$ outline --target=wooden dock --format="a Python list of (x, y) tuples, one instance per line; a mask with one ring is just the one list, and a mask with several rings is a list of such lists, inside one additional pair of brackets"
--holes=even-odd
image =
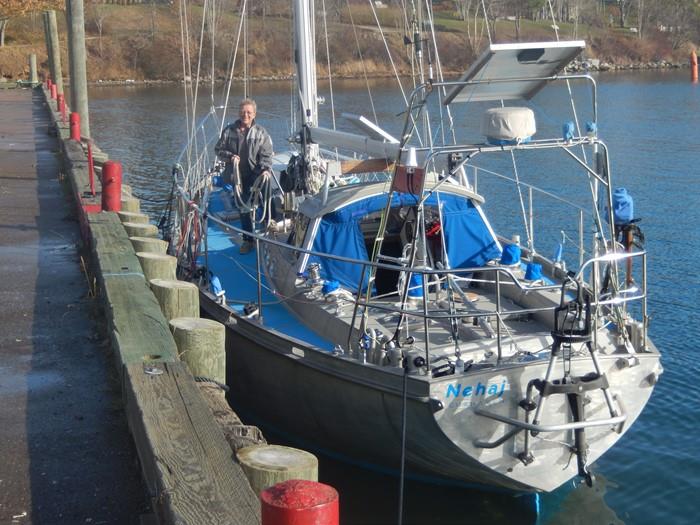
[[(26, 145), (48, 140), (46, 133), (51, 121), (58, 132), (58, 140), (51, 142), (50, 148), (61, 153), (63, 170), (78, 211), (83, 239), (89, 254), (88, 273), (80, 278), (82, 294), (93, 288), (103, 309), (106, 330), (113, 354), (113, 369), (118, 377), (129, 426), (138, 454), (153, 513), (158, 523), (221, 524), (251, 525), (260, 522), (259, 500), (250, 487), (208, 405), (185, 365), (178, 360), (176, 347), (158, 303), (146, 282), (132, 246), (115, 212), (95, 213), (97, 200), (90, 192), (86, 153), (77, 141), (67, 140), (68, 132), (53, 102), (44, 103), (45, 91), (13, 90), (0, 95), (21, 101), (27, 112), (17, 118), (35, 127), (21, 132)], [(3, 253), (13, 251), (16, 241), (3, 239)], [(42, 207), (36, 214), (40, 223), (52, 222)], [(0, 145), (10, 136), (15, 140), (15, 130), (10, 127), (0, 139)], [(60, 185), (56, 182), (49, 192), (61, 198)], [(0, 194), (0, 205), (9, 206), (12, 198)], [(58, 343), (55, 352), (67, 352), (71, 350)], [(128, 447), (128, 436), (122, 436), (123, 446)], [(4, 518), (5, 507), (0, 507), (0, 522)], [(134, 522), (133, 517), (112, 523)], [(33, 262), (41, 259), (37, 248)], [(2, 337), (13, 337), (4, 328)], [(77, 364), (73, 372), (78, 375), (82, 372)], [(4, 474), (0, 465), (0, 479), (7, 479)], [(79, 229), (71, 224), (74, 237)], [(41, 291), (49, 296), (54, 293), (48, 289)], [(72, 446), (79, 452), (80, 443)], [(15, 503), (10, 495), (9, 507)], [(57, 163), (53, 169), (57, 179)]]
[(24, 89), (0, 89), (0, 291), (0, 500), (0, 523), (135, 523), (150, 507), (123, 410), (120, 385), (110, 357), (110, 350), (100, 329), (96, 302), (87, 295), (89, 289), (78, 253), (79, 232), (72, 204), (60, 181), (59, 141), (47, 134), (50, 118), (41, 92)]

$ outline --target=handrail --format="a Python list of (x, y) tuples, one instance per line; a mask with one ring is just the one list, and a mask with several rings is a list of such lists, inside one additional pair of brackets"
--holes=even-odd
[(628, 416), (624, 413), (618, 416), (602, 419), (565, 423), (554, 425), (546, 425), (530, 423), (498, 414), (493, 413), (480, 408), (476, 408), (473, 413), (504, 423), (509, 424), (518, 428), (535, 432), (556, 432), (560, 431), (582, 429), (591, 427), (606, 426), (614, 426), (625, 422)]
[[(190, 198), (182, 187), (177, 186), (177, 192), (192, 210), (226, 230), (253, 237), (256, 244), (258, 254), (261, 243), (312, 256), (360, 265), (364, 268), (360, 288), (368, 267), (398, 272), (407, 272), (428, 277), (432, 275), (438, 276), (438, 283), (442, 274), (450, 277), (477, 272), (482, 274), (494, 273), (494, 281), (485, 281), (496, 286), (496, 311), (488, 311), (466, 308), (457, 309), (454, 313), (444, 312), (438, 313), (435, 309), (429, 310), (427, 295), (430, 286), (436, 284), (431, 280), (430, 285), (424, 277), (422, 285), (425, 291), (422, 299), (423, 307), (407, 308), (408, 303), (397, 306), (383, 304), (370, 300), (363, 300), (360, 292), (353, 298), (356, 307), (373, 308), (383, 311), (423, 319), (426, 323), (428, 318), (444, 320), (458, 319), (466, 317), (482, 318), (495, 316), (498, 320), (496, 329), (498, 360), (502, 360), (502, 320), (511, 316), (550, 311), (556, 307), (524, 308), (516, 310), (502, 310), (500, 300), (502, 283), (501, 276), (506, 277), (509, 285), (515, 285), (522, 293), (562, 289), (560, 284), (531, 285), (522, 282), (510, 267), (499, 265), (451, 269), (413, 268), (408, 269), (404, 266), (379, 262), (360, 260), (333, 254), (324, 253), (287, 244), (254, 232), (245, 232), (240, 228), (231, 225), (209, 214)], [(646, 268), (646, 250), (636, 252), (612, 252), (587, 260), (581, 267), (574, 278), (581, 279), (584, 271), (590, 266), (602, 262), (616, 262), (641, 256), (643, 260), (643, 268)], [(626, 290), (621, 290), (609, 300), (600, 300), (596, 291), (593, 306), (617, 305), (646, 298), (646, 284), (644, 278), (639, 295), (622, 295)], [(262, 320), (262, 294), (259, 282), (258, 291), (258, 318)], [(258, 280), (261, 281), (262, 272), (261, 265), (262, 258), (258, 255), (256, 259)], [(426, 331), (426, 363), (429, 363), (429, 339)], [(356, 319), (354, 315), (349, 335), (351, 338)]]

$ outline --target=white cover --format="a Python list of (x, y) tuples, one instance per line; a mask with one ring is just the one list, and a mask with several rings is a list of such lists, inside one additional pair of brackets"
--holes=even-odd
[(520, 142), (530, 138), (536, 133), (536, 126), (534, 113), (530, 108), (522, 107), (505, 107), (503, 108), (492, 108), (487, 110), (484, 114), (481, 124), (481, 133), (486, 136), (489, 142), (511, 141)]

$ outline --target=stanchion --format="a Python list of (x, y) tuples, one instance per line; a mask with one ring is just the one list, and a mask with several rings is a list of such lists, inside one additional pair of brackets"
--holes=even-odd
[(270, 487), (261, 493), (261, 519), (262, 525), (339, 525), (339, 497), (337, 491), (332, 487), (318, 482), (303, 480), (289, 480)]
[(71, 112), (70, 117), (70, 139), (80, 142), (81, 141), (80, 118), (79, 113), (75, 112)]
[(102, 211), (121, 211), (121, 192), (122, 170), (121, 163), (111, 160), (104, 163), (102, 170)]

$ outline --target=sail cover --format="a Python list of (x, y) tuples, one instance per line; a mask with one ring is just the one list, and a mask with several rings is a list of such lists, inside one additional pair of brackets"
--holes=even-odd
[(459, 102), (491, 101), (521, 99), (530, 99), (547, 83), (547, 77), (552, 77), (558, 73), (585, 48), (585, 41), (561, 41), (559, 42), (548, 42), (505, 44), (492, 44), (485, 51), (460, 78), (459, 82), (477, 82), (455, 86), (448, 93), (443, 103)]
[[(460, 196), (436, 192), (426, 200), (426, 206), (438, 207), (438, 200), (442, 206), (443, 227), (450, 268), (480, 267), (490, 260), (500, 257), (500, 249), (475, 206), (470, 199)], [(369, 214), (385, 209), (388, 194), (380, 194), (347, 205), (323, 216), (313, 244), (313, 251), (332, 254), (356, 260), (370, 261), (360, 224), (363, 218)], [(328, 280), (334, 280), (350, 290), (357, 291), (362, 275), (362, 265), (333, 259), (314, 256), (309, 261), (321, 263), (323, 277)], [(394, 193), (392, 199), (392, 207), (417, 205), (416, 197), (410, 194)], [(362, 291), (366, 291), (369, 269), (367, 269), (361, 286)]]

